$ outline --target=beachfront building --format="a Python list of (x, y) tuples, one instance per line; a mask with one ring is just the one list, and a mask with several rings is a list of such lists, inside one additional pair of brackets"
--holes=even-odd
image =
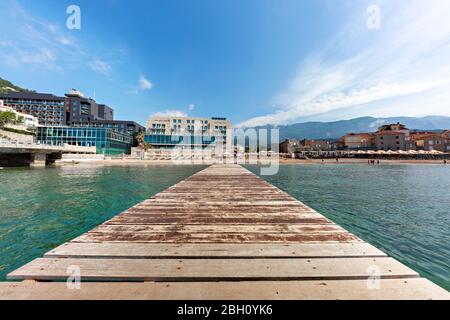
[(3, 100), (4, 106), (9, 107), (20, 113), (30, 115), (37, 118), (39, 125), (50, 126), (62, 126), (66, 124), (65, 98), (56, 96), (52, 94), (31, 92), (30, 90), (26, 92), (12, 92), (0, 94), (0, 100)]
[(301, 140), (295, 139), (286, 139), (284, 142), (280, 143), (280, 152), (290, 154), (297, 152), (306, 151), (327, 151), (336, 150), (335, 145), (332, 141), (323, 139), (305, 139)]
[(374, 148), (375, 146), (375, 139), (373, 134), (369, 133), (348, 133), (340, 139), (342, 143), (344, 149), (351, 150), (369, 150)]
[(323, 139), (308, 139), (303, 141), (303, 150), (308, 151), (328, 151), (333, 150), (333, 145), (331, 141)]
[(111, 128), (91, 127), (51, 127), (45, 126), (43, 127), (38, 127), (37, 134), (37, 142), (42, 144), (61, 145), (65, 144), (79, 146), (96, 147), (97, 154), (105, 154), (109, 155), (120, 154), (130, 154), (133, 141), (133, 137), (126, 133), (119, 132)]
[(417, 132), (411, 133), (410, 149), (415, 150), (433, 151), (448, 152), (450, 151), (449, 145), (450, 141), (449, 135), (445, 133), (449, 131), (445, 131), (440, 133), (438, 132)]
[(292, 154), (299, 150), (302, 146), (302, 141), (297, 139), (286, 139), (286, 140), (281, 143), (280, 143), (279, 147), (280, 153), (288, 154)]
[(151, 116), (147, 123), (147, 131), (144, 140), (156, 148), (172, 148), (176, 147), (191, 148), (204, 148), (213, 146), (219, 143), (225, 144), (232, 140), (232, 124), (225, 118), (206, 118), (184, 117), (169, 116), (165, 117), (157, 116)]
[(84, 123), (74, 124), (71, 126), (78, 127), (82, 127), (107, 128), (112, 129), (118, 132), (129, 134), (133, 137), (133, 146), (137, 146), (138, 144), (136, 137), (137, 134), (141, 132), (145, 132), (145, 128), (139, 124), (133, 121), (117, 120), (93, 120), (88, 123)]
[(384, 125), (378, 128), (378, 131), (374, 133), (375, 139), (375, 143), (378, 150), (382, 150), (386, 151), (391, 150), (391, 151), (408, 150), (410, 147), (410, 131), (405, 125), (399, 123)]

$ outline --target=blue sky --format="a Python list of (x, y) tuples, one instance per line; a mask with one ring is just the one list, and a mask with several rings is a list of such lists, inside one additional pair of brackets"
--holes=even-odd
[[(26, 88), (62, 95), (75, 87), (100, 102), (114, 107), (116, 119), (134, 120), (144, 125), (149, 115), (156, 113), (187, 114), (193, 116), (225, 116), (240, 125), (282, 124), (314, 120), (329, 121), (364, 116), (399, 116), (450, 115), (450, 0), (404, 0), (387, 1), (377, 0), (304, 0), (183, 0), (145, 1), (97, 0), (93, 1), (17, 0), (1, 0), (0, 5), (0, 76)], [(81, 30), (66, 29), (66, 8), (73, 3), (81, 8)], [(375, 4), (380, 10), (380, 29), (367, 28), (367, 20), (373, 16), (366, 9)]]

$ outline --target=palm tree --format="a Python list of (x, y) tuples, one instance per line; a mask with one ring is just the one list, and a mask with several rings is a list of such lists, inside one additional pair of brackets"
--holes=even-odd
[(136, 134), (136, 139), (138, 143), (138, 147), (145, 152), (152, 148), (152, 145), (149, 143), (145, 141), (144, 134), (143, 132), (140, 132)]

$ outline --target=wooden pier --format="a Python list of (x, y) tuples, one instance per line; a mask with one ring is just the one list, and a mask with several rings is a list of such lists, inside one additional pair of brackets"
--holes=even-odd
[[(371, 245), (363, 241), (289, 195), (239, 165), (212, 165), (156, 195), (138, 204), (88, 232), (60, 246), (9, 274), (8, 279), (25, 281), (0, 283), (0, 299), (264, 299), (450, 299), (449, 293)], [(65, 281), (74, 271), (79, 269), (82, 283), (80, 289), (69, 288)]]

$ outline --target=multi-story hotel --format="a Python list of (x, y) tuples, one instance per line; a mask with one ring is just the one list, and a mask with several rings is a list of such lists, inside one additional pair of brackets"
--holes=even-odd
[(56, 96), (52, 94), (29, 92), (9, 92), (11, 93), (0, 94), (0, 99), (4, 101), (4, 106), (13, 108), (15, 111), (33, 116), (37, 118), (40, 125), (53, 126), (60, 126), (65, 125), (66, 121), (65, 102), (65, 98)]
[(103, 104), (97, 104), (95, 100), (90, 98), (86, 98), (83, 93), (73, 88), (70, 92), (65, 95), (66, 97), (65, 105), (66, 107), (66, 125), (71, 125), (88, 124), (93, 121), (98, 120), (113, 120), (113, 109)]
[(145, 141), (158, 148), (172, 148), (176, 146), (205, 147), (218, 143), (219, 141), (225, 145), (226, 142), (232, 140), (231, 133), (232, 126), (230, 121), (225, 118), (216, 118), (218, 117), (208, 118), (182, 117), (171, 116), (165, 117), (156, 116), (148, 118), (147, 127), (147, 132), (145, 136)]

